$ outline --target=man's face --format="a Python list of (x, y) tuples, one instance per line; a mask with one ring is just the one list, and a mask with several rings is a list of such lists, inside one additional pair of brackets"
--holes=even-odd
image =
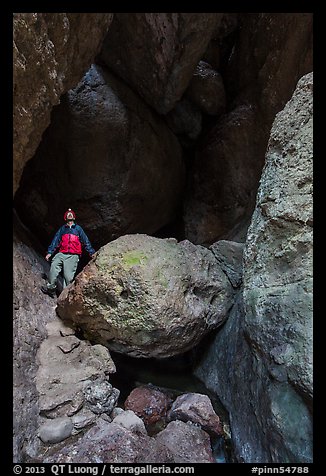
[(68, 221), (69, 220), (73, 220), (74, 218), (73, 214), (71, 213), (73, 212), (68, 212), (66, 217)]

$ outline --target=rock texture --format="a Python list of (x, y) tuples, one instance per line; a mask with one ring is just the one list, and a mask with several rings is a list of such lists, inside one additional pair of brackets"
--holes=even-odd
[(42, 282), (43, 265), (39, 255), (35, 249), (38, 245), (30, 239), (27, 233), (15, 217), (14, 221), (13, 250), (13, 413), (14, 417), (13, 424), (13, 461), (19, 463), (24, 462), (28, 452), (37, 452), (37, 446), (32, 445), (32, 437), (36, 434), (38, 425), (39, 405), (35, 381), (38, 365), (36, 361), (36, 355), (38, 348), (42, 341), (47, 335), (46, 324), (53, 318), (55, 305), (51, 299), (44, 299), (44, 295), (38, 290)]
[(241, 295), (226, 324), (217, 336), (197, 372), (210, 388), (216, 391), (230, 413), (231, 428), (238, 460), (245, 462), (270, 462), (307, 463), (312, 461), (312, 207), (312, 119), (313, 79), (311, 73), (299, 80), (295, 93), (282, 112), (277, 115), (273, 125), (257, 199), (257, 204), (248, 233), (244, 257), (244, 276), (243, 305)]
[(72, 434), (73, 428), (73, 424), (71, 418), (67, 417), (61, 417), (45, 421), (40, 428), (38, 435), (44, 443), (57, 443), (62, 441), (67, 438)]
[(113, 17), (113, 13), (13, 13), (13, 48), (14, 112), (13, 117), (14, 139), (14, 193), (18, 187), (21, 175), (25, 164), (34, 154), (44, 131), (50, 122), (50, 115), (52, 107), (59, 103), (61, 95), (76, 84), (88, 68), (99, 49)]
[(99, 58), (144, 98), (146, 102), (162, 114), (169, 112), (181, 97), (188, 85), (197, 64), (205, 51), (213, 33), (219, 25), (223, 16), (223, 13), (116, 13), (110, 29), (105, 39)]
[[(262, 132), (257, 125), (263, 122), (258, 110), (249, 105), (241, 105), (222, 117), (209, 131), (197, 147), (190, 177), (190, 182), (185, 203), (184, 217), (186, 238), (195, 243), (209, 245), (221, 238), (227, 239), (232, 229), (235, 237), (229, 238), (235, 241), (239, 241), (233, 229), (236, 225), (241, 227), (247, 219), (246, 209), (249, 203), (254, 203), (257, 188), (261, 172), (262, 164), (261, 158), (264, 154), (266, 145), (262, 139)], [(241, 241), (244, 241), (244, 237), (240, 236)]]
[(154, 388), (141, 386), (134, 389), (128, 396), (124, 405), (126, 410), (131, 410), (142, 419), (145, 424), (148, 431), (152, 434), (156, 431), (155, 430), (166, 423), (167, 412), (172, 402), (172, 400), (164, 393)]
[(228, 102), (226, 115), (220, 117), (215, 124), (210, 125), (196, 151), (189, 182), (184, 215), (186, 238), (195, 243), (209, 245), (221, 238), (236, 241), (245, 241), (245, 237), (255, 205), (255, 198), (264, 162), (264, 158), (271, 127), (276, 113), (280, 111), (291, 97), (298, 81), (301, 76), (312, 71), (312, 13), (246, 13), (240, 16), (239, 31), (223, 71), (223, 76)]
[(94, 427), (89, 430), (76, 442), (71, 439), (64, 440), (64, 444), (59, 444), (48, 450), (42, 459), (42, 463), (153, 463), (214, 463), (210, 441), (208, 434), (194, 425), (181, 422), (171, 422), (166, 429), (153, 438), (139, 432), (131, 431), (121, 425), (113, 422), (108, 424), (104, 419), (99, 419)]
[(112, 350), (128, 354), (135, 357), (166, 357), (178, 354), (190, 349), (210, 330), (216, 328), (224, 322), (231, 306), (234, 291), (227, 277), (220, 269), (211, 251), (186, 241), (178, 243), (173, 239), (161, 239), (139, 234), (123, 236), (101, 248), (95, 259), (91, 261), (77, 277), (74, 283), (63, 291), (59, 298), (57, 311), (62, 319), (70, 325), (80, 326), (89, 340), (108, 346)]
[(171, 129), (178, 137), (182, 145), (186, 147), (194, 143), (194, 140), (197, 139), (201, 132), (202, 128), (202, 115), (199, 109), (191, 102), (187, 98), (183, 97), (180, 101), (178, 101), (172, 111), (169, 112), (165, 117), (168, 125)]
[[(75, 336), (73, 330), (65, 326), (58, 318), (55, 311), (56, 302), (41, 292), (40, 287), (44, 282), (42, 276), (48, 265), (37, 251), (40, 246), (14, 215), (13, 279), (14, 283), (13, 305), (14, 309), (13, 321), (13, 460), (17, 463), (24, 463), (38, 458), (46, 448), (79, 433), (95, 423), (96, 414), (89, 410), (89, 394), (82, 393), (90, 387), (94, 390), (94, 386), (99, 379), (107, 380), (109, 374), (115, 371), (115, 366), (106, 347), (99, 345), (92, 346), (86, 341), (82, 341)], [(97, 393), (92, 390), (93, 401)], [(103, 410), (111, 412), (112, 407)]]
[(89, 381), (83, 390), (87, 406), (92, 412), (96, 414), (100, 414), (105, 413), (109, 415), (112, 411), (116, 405), (120, 394), (120, 391), (112, 386), (109, 382), (107, 378), (100, 377), (95, 380)]
[(220, 240), (212, 245), (210, 248), (212, 251), (222, 270), (224, 271), (231, 283), (234, 288), (240, 288), (242, 283), (243, 275), (243, 256), (244, 244), (225, 240)]
[(286, 369), (289, 380), (298, 393), (309, 399), (312, 397), (312, 281), (313, 193), (313, 73), (305, 76), (299, 81), (294, 95), (282, 112), (277, 115), (272, 130), (266, 157), (266, 163), (259, 188), (256, 207), (248, 233), (244, 259), (244, 295), (246, 315), (246, 329), (250, 339), (270, 361), (282, 366)]
[(16, 206), (26, 223), (47, 241), (62, 223), (62, 215), (68, 206), (75, 210), (77, 218), (95, 247), (101, 246), (123, 234), (139, 232), (152, 234), (174, 218), (180, 204), (184, 186), (184, 167), (181, 148), (177, 140), (161, 118), (154, 113), (123, 83), (99, 66), (92, 66), (77, 87), (69, 92), (62, 100), (62, 104), (54, 111), (51, 123), (35, 156), (24, 174), (21, 187), (16, 196)]
[(312, 59), (313, 53), (312, 45), (313, 33), (313, 13), (253, 13), (240, 16), (239, 33), (233, 53), (229, 59), (229, 64), (225, 73), (228, 93), (236, 104), (241, 104), (248, 101), (253, 104), (257, 103), (257, 97), (259, 97), (259, 104), (266, 120), (266, 125), (269, 130), (276, 115), (291, 97), (298, 81), (301, 76), (311, 71), (313, 67)]
[(77, 442), (65, 440), (65, 445), (63, 446), (51, 449), (45, 454), (42, 462), (49, 463), (146, 463), (172, 463), (176, 461), (166, 446), (143, 434), (133, 432), (116, 423), (108, 423), (100, 418), (95, 425), (83, 435), (79, 439)]
[(168, 424), (168, 426), (155, 437), (156, 441), (167, 447), (172, 454), (174, 462), (179, 463), (214, 463), (209, 435), (205, 431), (190, 423), (185, 423), (181, 421), (173, 421)]
[(189, 421), (201, 427), (205, 431), (212, 436), (221, 436), (223, 432), (220, 420), (213, 408), (211, 401), (207, 395), (196, 393), (188, 393), (178, 396), (173, 403), (168, 415), (169, 421), (180, 420), (187, 423)]
[(138, 416), (131, 410), (125, 410), (120, 413), (113, 419), (113, 423), (118, 424), (131, 431), (136, 433), (140, 433), (146, 435), (147, 433), (143, 420)]
[[(61, 335), (66, 333), (60, 320), (49, 323), (47, 327), (48, 337), (42, 343), (37, 354), (37, 359), (39, 367), (36, 377), (36, 382), (39, 398), (40, 414), (49, 418), (71, 416), (79, 411), (84, 405), (90, 408), (95, 413), (100, 413), (106, 411), (110, 412), (112, 408), (104, 408), (96, 406), (99, 397), (95, 398), (99, 390), (94, 389), (97, 379), (106, 382), (106, 376), (116, 371), (115, 366), (106, 347), (99, 345), (92, 346), (88, 341), (82, 341), (75, 336), (73, 331), (69, 329), (68, 335)], [(106, 391), (105, 396), (110, 392)]]
[(218, 116), (225, 112), (226, 106), (226, 98), (222, 76), (206, 62), (200, 61), (197, 66), (191, 80), (186, 92), (186, 96), (190, 98), (191, 102), (193, 103), (206, 114)]

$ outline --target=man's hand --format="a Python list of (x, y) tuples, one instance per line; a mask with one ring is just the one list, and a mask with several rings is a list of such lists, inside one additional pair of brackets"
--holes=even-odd
[(47, 254), (45, 257), (45, 258), (48, 262), (51, 256), (51, 254)]

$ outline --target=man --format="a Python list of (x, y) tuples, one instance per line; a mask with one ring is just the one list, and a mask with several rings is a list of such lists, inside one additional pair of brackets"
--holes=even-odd
[(57, 278), (62, 269), (63, 270), (64, 282), (64, 288), (72, 282), (76, 272), (78, 263), (82, 252), (82, 244), (91, 257), (93, 257), (95, 252), (87, 236), (81, 226), (75, 223), (76, 219), (75, 213), (69, 208), (64, 215), (65, 224), (59, 228), (52, 241), (48, 249), (48, 252), (45, 258), (48, 262), (58, 247), (59, 247), (59, 251), (52, 260), (47, 285), (41, 287), (42, 292), (52, 297), (55, 296)]

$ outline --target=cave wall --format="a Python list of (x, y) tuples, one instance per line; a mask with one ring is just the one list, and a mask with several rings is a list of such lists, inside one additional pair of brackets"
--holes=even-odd
[(14, 159), (13, 188), (14, 194), (18, 188), (22, 172), (26, 163), (34, 154), (40, 142), (43, 133), (50, 123), (50, 114), (53, 106), (59, 103), (61, 95), (75, 85), (82, 76), (93, 60), (99, 49), (113, 17), (113, 13), (14, 13), (13, 18), (13, 133), (14, 137), (13, 152)]
[(299, 81), (293, 97), (276, 117), (272, 129), (266, 156), (266, 162), (260, 183), (255, 210), (250, 225), (244, 252), (244, 277), (243, 290), (224, 328), (216, 335), (215, 339), (196, 369), (196, 374), (213, 390), (220, 396), (230, 414), (231, 428), (237, 457), (240, 462), (281, 463), (312, 463), (312, 398), (313, 392), (312, 347), (312, 187), (313, 76), (311, 72)]
[(46, 242), (61, 224), (64, 211), (69, 207), (76, 212), (77, 220), (83, 227), (96, 249), (113, 239), (128, 233), (153, 233), (173, 220), (182, 200), (185, 178), (185, 169), (182, 149), (177, 139), (159, 115), (152, 110), (125, 84), (104, 67), (93, 65), (75, 88), (71, 90), (61, 99), (61, 103), (53, 112), (51, 125), (45, 133), (40, 147), (24, 173), (23, 182), (15, 197), (15, 204), (20, 214), (32, 229)]
[(135, 90), (139, 93), (141, 97), (159, 113), (164, 114), (172, 110), (177, 101), (181, 98), (187, 87), (197, 64), (204, 53), (211, 38), (221, 22), (224, 13), (117, 13), (105, 39), (99, 57), (105, 64)]
[(275, 116), (290, 98), (298, 81), (303, 75), (312, 71), (312, 13), (245, 13), (238, 16), (239, 23), (231, 53), (221, 72), (224, 82), (227, 100), (227, 109), (224, 115), (210, 124), (198, 143), (188, 180), (188, 187), (184, 207), (185, 236), (195, 243), (208, 245), (219, 239), (229, 239), (244, 242), (251, 215), (254, 209), (256, 193), (264, 162), (265, 153), (273, 120)]
[(43, 282), (42, 274), (47, 271), (48, 265), (41, 256), (37, 249), (39, 245), (14, 214), (13, 257), (13, 413), (14, 417), (13, 426), (13, 454), (14, 462), (23, 462), (28, 454), (37, 454), (39, 448), (34, 436), (37, 431), (39, 416), (39, 405), (35, 379), (38, 368), (38, 363), (36, 357), (37, 352), (40, 345), (47, 335), (46, 326), (55, 316), (55, 302), (45, 299), (39, 288)]
[[(138, 59), (128, 67), (132, 28), (136, 18), (118, 14), (117, 22), (126, 33), (122, 42), (115, 27), (105, 40), (105, 52), (98, 55), (114, 14), (50, 14), (33, 13), (14, 15), (14, 190), (21, 184), (15, 203), (19, 214), (44, 245), (61, 220), (71, 196), (70, 186), (78, 182), (78, 195), (73, 198), (82, 222), (99, 246), (124, 233), (142, 231), (153, 233), (174, 219), (182, 204), (185, 164), (189, 173), (184, 208), (185, 236), (193, 242), (207, 245), (221, 238), (245, 241), (250, 221), (245, 257), (245, 279), (243, 295), (197, 370), (198, 374), (221, 398), (230, 412), (233, 436), (239, 462), (311, 462), (311, 404), (312, 400), (311, 341), (311, 160), (312, 76), (307, 76), (301, 81), (292, 100), (274, 123), (255, 211), (251, 221), (271, 126), (275, 116), (290, 98), (299, 78), (312, 69), (312, 13), (209, 14), (197, 28), (202, 32), (207, 25), (207, 32), (198, 40), (195, 17), (188, 17), (150, 18), (150, 39), (146, 27), (149, 17), (137, 17), (137, 51), (142, 51), (152, 39), (155, 47), (146, 58), (155, 71), (159, 65), (161, 83), (152, 82)], [(45, 337), (45, 325), (53, 313), (53, 306), (38, 293), (45, 264), (22, 229), (14, 240), (14, 360), (15, 458), (21, 460), (37, 427), (38, 404), (35, 395), (36, 351)], [(198, 86), (217, 77), (226, 102), (215, 117), (206, 106), (207, 95), (198, 99)], [(162, 29), (168, 20), (169, 48), (161, 48)], [(22, 170), (27, 178), (35, 166), (36, 180), (21, 179)], [(99, 116), (108, 111), (109, 122), (101, 123)], [(126, 52), (121, 65), (115, 65), (122, 50)], [(197, 68), (200, 60), (211, 62), (209, 67)], [(93, 72), (102, 70), (106, 78), (104, 82)], [(172, 200), (155, 202), (158, 197), (172, 196)], [(150, 224), (140, 223), (144, 210)], [(95, 137), (101, 153), (90, 145)], [(178, 69), (178, 60), (184, 61), (184, 68)], [(114, 56), (109, 57), (110, 40)], [(86, 92), (90, 101), (82, 102)], [(88, 120), (77, 124), (83, 115)], [(69, 127), (76, 122), (75, 132)]]

